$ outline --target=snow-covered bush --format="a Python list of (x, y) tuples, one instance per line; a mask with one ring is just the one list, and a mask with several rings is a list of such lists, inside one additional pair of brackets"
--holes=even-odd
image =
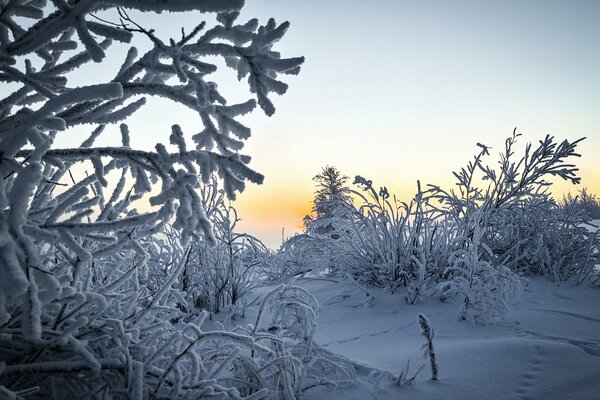
[[(229, 199), (243, 189), (246, 181), (261, 182), (263, 177), (248, 166), (250, 158), (240, 153), (251, 131), (236, 119), (258, 106), (269, 116), (275, 111), (269, 93), (283, 94), (288, 86), (277, 78), (278, 74), (297, 74), (303, 58), (283, 58), (271, 48), (284, 34), (289, 23), (277, 24), (272, 19), (262, 27), (256, 19), (237, 24), (241, 0), (169, 1), (141, 0), (79, 1), (8, 0), (0, 3), (0, 77), (14, 91), (0, 100), (0, 363), (0, 389), (5, 393), (22, 394), (42, 398), (77, 398), (88, 394), (101, 398), (192, 397), (196, 398), (239, 397), (237, 387), (223, 385), (222, 376), (230, 373), (230, 356), (240, 347), (269, 353), (252, 339), (225, 332), (201, 332), (202, 313), (192, 321), (175, 323), (186, 300), (179, 281), (192, 252), (190, 243), (216, 243), (209, 209), (205, 208), (197, 190), (216, 176)], [(173, 125), (169, 138), (172, 149), (160, 143), (150, 152), (131, 148), (129, 127), (123, 122), (143, 106), (151, 96), (159, 96), (194, 110), (202, 127), (190, 145), (179, 125)], [(142, 11), (195, 11), (217, 14), (217, 23), (209, 29), (204, 22), (166, 42), (128, 16), (131, 9)], [(88, 62), (102, 62), (114, 42), (128, 43), (135, 34), (147, 39), (152, 47), (142, 55), (132, 46), (110, 80), (79, 87), (68, 85), (72, 70), (85, 73)], [(210, 62), (219, 56), (240, 80), (246, 78), (253, 98), (241, 104), (227, 104), (210, 78), (217, 66)], [(58, 136), (81, 130), (91, 133), (79, 147), (57, 148), (53, 143)], [(120, 142), (113, 145), (96, 146), (98, 136), (120, 122)], [(253, 388), (254, 398), (266, 395), (267, 391)], [(111, 9), (119, 23), (109, 23)]]
[[(504, 152), (500, 154), (499, 170), (484, 165), (482, 160), (475, 164), (482, 173), (483, 182), (490, 182), (486, 189), (477, 189), (480, 197), (477, 206), (470, 209), (463, 208), (466, 214), (475, 215), (480, 212), (485, 215), (487, 230), (483, 242), (513, 270), (519, 273), (543, 274), (552, 281), (566, 280), (577, 275), (581, 281), (598, 262), (597, 254), (600, 244), (597, 236), (585, 229), (584, 224), (590, 220), (589, 215), (574, 206), (559, 209), (547, 190), (550, 184), (546, 179), (550, 176), (557, 176), (575, 184), (581, 180), (576, 176), (577, 168), (572, 164), (567, 163), (566, 159), (579, 156), (575, 149), (580, 141), (556, 143), (551, 136), (546, 136), (533, 151), (532, 144), (527, 144), (524, 155), (515, 158), (515, 145), (519, 135), (515, 133), (506, 140)], [(463, 231), (468, 232), (471, 226), (464, 226)], [(481, 155), (486, 155), (488, 148), (484, 148)], [(468, 176), (469, 181), (473, 181), (473, 176)]]
[(560, 207), (570, 207), (575, 206), (577, 210), (583, 212), (588, 217), (593, 220), (600, 220), (600, 199), (594, 194), (589, 192), (588, 188), (583, 188), (576, 193), (578, 194), (574, 196), (569, 193), (562, 198), (559, 202)]
[[(419, 182), (417, 192), (410, 203), (404, 203), (391, 196), (384, 186), (377, 191), (370, 180), (357, 176), (355, 182), (361, 190), (351, 190), (352, 197), (328, 199), (332, 212), (311, 222), (307, 234), (294, 237), (280, 249), (280, 257), (287, 269), (301, 273), (308, 271), (340, 277), (350, 276), (358, 282), (387, 288), (393, 292), (404, 287), (406, 302), (414, 304), (438, 288), (444, 299), (459, 295), (464, 303), (459, 316), (465, 319), (477, 319), (483, 322), (500, 318), (507, 308), (506, 300), (521, 291), (518, 275), (543, 274), (553, 281), (565, 280), (574, 277), (580, 282), (590, 277), (599, 261), (600, 235), (585, 228), (590, 216), (579, 207), (564, 205), (559, 208), (548, 194), (548, 177), (556, 176), (576, 184), (581, 179), (576, 176), (577, 168), (566, 160), (580, 155), (575, 151), (579, 141), (557, 143), (548, 135), (535, 147), (527, 143), (523, 157), (515, 156), (518, 135), (516, 131), (506, 140), (497, 168), (485, 164), (490, 152), (488, 147), (478, 143), (479, 150), (468, 164), (455, 173), (457, 187), (448, 191), (433, 184), (422, 190)], [(327, 227), (335, 236), (319, 231), (319, 227)]]
[(576, 176), (577, 168), (564, 160), (580, 155), (575, 151), (579, 141), (557, 143), (549, 135), (535, 148), (527, 143), (523, 157), (515, 157), (515, 146), (519, 135), (515, 131), (506, 141), (497, 168), (490, 167), (484, 162), (489, 153), (489, 147), (479, 144), (481, 150), (467, 166), (455, 173), (458, 190), (446, 191), (436, 186), (430, 186), (429, 197), (439, 217), (453, 222), (458, 247), (449, 260), (449, 265), (439, 286), (444, 298), (460, 294), (464, 299), (459, 315), (461, 319), (476, 319), (483, 322), (500, 318), (506, 310), (506, 301), (511, 295), (520, 291), (520, 284), (515, 274), (542, 273), (552, 280), (568, 279), (575, 275), (585, 280), (596, 261), (599, 241), (583, 227), (581, 215), (569, 212), (560, 215), (547, 192), (549, 176), (557, 176), (576, 184), (581, 179)]
[(472, 238), (464, 238), (465, 248), (456, 250), (449, 259), (449, 265), (444, 272), (446, 279), (438, 284), (442, 300), (459, 296), (462, 301), (458, 314), (458, 319), (481, 322), (491, 322), (501, 319), (507, 310), (507, 304), (510, 299), (516, 299), (521, 295), (522, 289), (519, 277), (507, 267), (496, 260), (491, 249), (482, 240), (486, 230), (485, 225), (482, 223), (475, 226)]
[(537, 198), (524, 200), (519, 207), (505, 209), (493, 214), (491, 225), (492, 233), (488, 235), (485, 240), (495, 253), (504, 255), (512, 269), (520, 274), (544, 275), (550, 280), (557, 283), (575, 277), (578, 284), (589, 278), (599, 260), (600, 238), (598, 234), (587, 229), (589, 217), (584, 210), (574, 203), (558, 205), (548, 196), (541, 196)]
[(590, 220), (589, 215), (574, 206), (558, 208), (548, 193), (550, 183), (546, 180), (551, 176), (556, 176), (575, 184), (581, 180), (576, 176), (577, 168), (565, 160), (579, 156), (575, 149), (580, 141), (556, 143), (551, 136), (546, 136), (535, 149), (528, 143), (523, 156), (517, 158), (515, 147), (519, 135), (515, 132), (506, 141), (496, 169), (483, 163), (489, 152), (488, 148), (480, 144), (482, 150), (468, 166), (456, 173), (458, 192), (446, 192), (433, 185), (431, 196), (442, 203), (441, 216), (455, 221), (458, 231), (456, 236), (471, 239), (481, 220), (485, 223), (486, 232), (481, 241), (490, 249), (492, 254), (517, 273), (543, 274), (553, 281), (567, 280), (576, 275), (581, 282), (598, 262), (598, 251), (600, 247), (598, 236), (586, 230), (584, 224)]
[(258, 268), (270, 254), (267, 248), (257, 239), (249, 234), (236, 232), (236, 227), (239, 220), (236, 209), (227, 203), (223, 191), (218, 189), (216, 180), (212, 185), (204, 187), (201, 196), (203, 202), (211, 211), (207, 214), (213, 224), (213, 230), (216, 240), (216, 245), (211, 245), (206, 242), (198, 241), (191, 244), (189, 257), (183, 272), (183, 291), (188, 301), (193, 304), (195, 308), (215, 313), (228, 306), (239, 306), (247, 293), (259, 282), (259, 272)]
[[(387, 188), (383, 187), (377, 192), (370, 180), (357, 176), (354, 182), (361, 190), (350, 190), (355, 199), (342, 199), (337, 202), (333, 215), (314, 221), (311, 226), (327, 225), (337, 234), (333, 239), (328, 235), (318, 235), (315, 228), (312, 235), (295, 238), (294, 245), (310, 255), (313, 265), (318, 266), (320, 272), (341, 277), (350, 276), (358, 282), (387, 288), (393, 292), (400, 286), (407, 287), (407, 301), (412, 304), (420, 301), (427, 290), (441, 274), (453, 249), (451, 227), (443, 220), (434, 220), (426, 198), (418, 185), (418, 192), (410, 203), (401, 202), (396, 197), (390, 198)], [(310, 244), (311, 251), (306, 251)], [(283, 251), (289, 253), (286, 247)]]
[[(329, 244), (336, 247), (333, 253), (335, 258), (330, 272), (343, 276), (348, 273), (359, 282), (386, 287), (393, 291), (399, 286), (420, 278), (422, 283), (425, 278), (424, 257), (426, 253), (417, 254), (423, 240), (425, 230), (429, 227), (420, 191), (410, 204), (400, 202), (395, 197), (391, 200), (387, 189), (383, 186), (378, 193), (374, 188), (370, 180), (357, 176), (354, 183), (360, 187), (362, 191), (352, 191), (357, 201), (340, 201), (333, 216), (314, 222), (331, 225), (337, 234), (336, 241)], [(421, 258), (417, 259), (418, 254)]]
[[(254, 370), (246, 368), (245, 372), (247, 381), (261, 383), (259, 386), (272, 388), (273, 398), (291, 400), (298, 398), (301, 394), (313, 388), (324, 385), (350, 384), (356, 377), (354, 364), (329, 352), (314, 342), (314, 334), (318, 317), (318, 301), (307, 291), (299, 287), (281, 284), (265, 295), (259, 308), (255, 323), (246, 329), (237, 328), (241, 331), (253, 337), (273, 350), (274, 357), (253, 357), (265, 366)], [(270, 315), (269, 322), (265, 324), (264, 320)]]

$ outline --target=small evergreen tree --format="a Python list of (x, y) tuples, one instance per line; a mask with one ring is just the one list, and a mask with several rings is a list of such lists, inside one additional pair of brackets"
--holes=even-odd
[[(304, 217), (304, 226), (308, 229), (310, 225), (314, 225), (314, 232), (320, 234), (329, 234), (334, 230), (333, 226), (324, 220), (333, 217), (335, 210), (339, 207), (340, 203), (352, 201), (350, 195), (351, 191), (347, 184), (349, 177), (342, 174), (335, 166), (325, 166), (320, 173), (314, 176), (312, 180), (316, 182), (316, 188), (313, 201), (312, 214)], [(319, 221), (324, 222), (319, 224), (314, 224)]]

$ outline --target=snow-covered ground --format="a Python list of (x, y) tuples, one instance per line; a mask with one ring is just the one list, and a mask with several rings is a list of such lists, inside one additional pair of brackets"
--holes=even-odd
[[(316, 342), (328, 350), (346, 357), (364, 366), (357, 370), (359, 380), (356, 385), (335, 388), (319, 386), (304, 393), (308, 399), (530, 399), (600, 399), (600, 288), (589, 286), (575, 287), (567, 282), (557, 286), (540, 277), (524, 281), (524, 293), (521, 299), (513, 304), (504, 322), (495, 325), (477, 326), (456, 320), (457, 303), (440, 303), (437, 299), (429, 298), (417, 305), (406, 305), (401, 293), (394, 294), (378, 289), (368, 288), (374, 299), (369, 303), (365, 292), (352, 287), (326, 280), (298, 280), (298, 284), (313, 293), (321, 304)], [(396, 387), (389, 377), (381, 380), (378, 391), (372, 385), (378, 370), (386, 370), (397, 376), (409, 358), (412, 372), (424, 363), (421, 346), (424, 342), (415, 316), (417, 312), (425, 314), (436, 331), (434, 342), (440, 371), (439, 382), (430, 381), (428, 364), (420, 374), (414, 386)]]
[(591, 224), (587, 224), (587, 228), (592, 232), (597, 232), (600, 227), (600, 219), (596, 219), (591, 221)]

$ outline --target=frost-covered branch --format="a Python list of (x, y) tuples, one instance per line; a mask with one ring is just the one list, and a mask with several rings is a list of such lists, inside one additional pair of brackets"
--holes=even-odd
[[(289, 23), (236, 22), (243, 0), (141, 1), (116, 0), (52, 1), (7, 0), (0, 5), (0, 80), (9, 83), (11, 90), (0, 97), (0, 311), (0, 388), (3, 392), (42, 398), (56, 398), (92, 396), (133, 398), (164, 397), (214, 398), (222, 396), (263, 398), (269, 391), (258, 383), (240, 384), (229, 372), (250, 350), (235, 357), (237, 345), (250, 343), (252, 348), (270, 350), (247, 335), (217, 331), (200, 331), (204, 314), (193, 313), (181, 290), (190, 256), (188, 245), (211, 248), (223, 240), (222, 221), (204, 196), (207, 186), (233, 200), (248, 182), (261, 183), (264, 177), (250, 167), (250, 157), (240, 153), (251, 132), (238, 118), (260, 106), (269, 116), (274, 112), (271, 93), (283, 94), (288, 86), (278, 76), (298, 73), (303, 58), (283, 58), (272, 47), (284, 35)], [(195, 112), (200, 129), (196, 135), (185, 134), (176, 122), (152, 151), (130, 148), (136, 129), (127, 125), (127, 120), (156, 96), (181, 104)], [(162, 38), (134, 21), (134, 12), (175, 12), (196, 11), (216, 14), (217, 21), (212, 28), (201, 22), (177, 39)], [(221, 57), (239, 78), (248, 77), (248, 101), (230, 105), (210, 78), (218, 66), (210, 56)], [(121, 64), (107, 62), (109, 51), (118, 46), (128, 46), (135, 34), (151, 44), (144, 54), (130, 46)], [(55, 140), (59, 135), (90, 132), (79, 147), (57, 148)], [(113, 73), (105, 82), (97, 82), (85, 67), (94, 61)], [(117, 123), (120, 131), (111, 145), (96, 146), (100, 134), (107, 135)], [(86, 85), (76, 86), (69, 80), (74, 70), (91, 78)], [(244, 294), (241, 282), (232, 293), (237, 302)], [(257, 370), (263, 360), (248, 359)], [(235, 263), (247, 254), (231, 255)]]

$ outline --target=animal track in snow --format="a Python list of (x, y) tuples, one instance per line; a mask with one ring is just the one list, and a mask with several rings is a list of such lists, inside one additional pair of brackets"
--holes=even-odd
[[(326, 347), (335, 344), (343, 344), (354, 341), (359, 340), (366, 337), (374, 337), (382, 335), (395, 331), (400, 331), (407, 328), (417, 324), (416, 317), (415, 320), (409, 323), (399, 326), (395, 327), (391, 327), (378, 331), (365, 333), (360, 335), (348, 338), (337, 340), (331, 341), (322, 345), (322, 347)], [(434, 313), (432, 313), (427, 317), (433, 317), (444, 313), (447, 311), (443, 311)]]
[(545, 352), (540, 343), (534, 344), (533, 355), (532, 355), (526, 367), (526, 369), (521, 375), (521, 379), (515, 390), (517, 399), (522, 400), (532, 400), (536, 398), (532, 395), (532, 391), (535, 387), (537, 383), (537, 379), (541, 373), (543, 360), (545, 356)]
[(589, 355), (596, 357), (600, 357), (600, 340), (590, 339), (588, 340), (574, 339), (561, 336), (555, 336), (543, 334), (542, 333), (513, 328), (513, 331), (517, 333), (520, 337), (530, 337), (538, 339), (558, 342), (565, 343), (572, 345), (580, 349)]
[(538, 309), (538, 311), (555, 314), (567, 316), (593, 322), (599, 322), (600, 324), (600, 319), (595, 318), (584, 315), (583, 314), (566, 311), (557, 310), (551, 309)]
[(386, 334), (392, 331), (397, 330), (402, 330), (406, 328), (416, 324), (416, 321), (398, 327), (394, 327), (390, 328), (380, 331), (375, 332), (367, 333), (349, 338), (334, 341), (321, 345), (324, 347), (334, 344), (343, 344), (354, 341), (359, 340), (365, 337), (372, 337)]

